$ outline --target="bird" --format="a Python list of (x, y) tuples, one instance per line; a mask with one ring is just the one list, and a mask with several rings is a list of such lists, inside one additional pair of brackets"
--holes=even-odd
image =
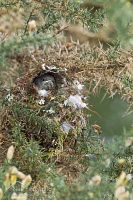
[(56, 81), (54, 76), (49, 74), (50, 73), (46, 74), (48, 73), (39, 75), (33, 79), (33, 85), (39, 90), (44, 90), (49, 91), (47, 90), (52, 90), (56, 89)]
[(34, 89), (35, 89), (39, 96), (43, 97), (47, 97), (48, 95), (52, 93), (52, 94), (56, 94), (59, 88), (61, 88), (64, 83), (64, 78), (66, 74), (64, 73), (67, 72), (63, 69), (58, 68), (55, 66), (45, 66), (45, 69), (44, 69), (38, 73), (34, 78), (33, 76), (32, 83)]
[(32, 81), (33, 87), (38, 94), (39, 96), (44, 97), (48, 97), (51, 92), (54, 94), (57, 93), (58, 88), (62, 83), (62, 77), (58, 71), (56, 68), (56, 70), (54, 69), (47, 69), (49, 70), (44, 70), (42, 71), (34, 77)]

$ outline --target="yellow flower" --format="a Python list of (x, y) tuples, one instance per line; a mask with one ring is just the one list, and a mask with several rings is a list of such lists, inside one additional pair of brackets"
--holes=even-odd
[(10, 167), (8, 172), (11, 174), (12, 174), (16, 175), (18, 171), (18, 170), (15, 166), (11, 166), (13, 167)]
[(11, 197), (11, 200), (27, 200), (28, 195), (26, 194), (28, 193), (21, 193), (17, 195), (16, 193), (13, 193)]
[(126, 191), (124, 186), (121, 186), (117, 188), (114, 195), (116, 199), (121, 200), (128, 200), (129, 198), (129, 191)]
[(13, 145), (9, 147), (7, 153), (7, 159), (8, 161), (12, 160), (14, 153), (15, 149)]
[(17, 194), (14, 192), (11, 196), (11, 200), (17, 200)]
[(26, 175), (18, 170), (15, 166), (13, 166), (9, 168), (9, 173), (13, 175), (14, 175), (18, 176), (16, 177), (22, 180), (26, 178)]
[(17, 196), (17, 200), (27, 200), (28, 196), (27, 193), (21, 193)]
[(125, 172), (122, 172), (118, 178), (116, 182), (116, 187), (123, 186), (127, 185), (127, 184), (132, 178), (131, 174), (127, 174), (127, 176)]
[(125, 165), (126, 164), (126, 160), (122, 158), (120, 159), (118, 159), (118, 164), (121, 165)]
[(129, 191), (127, 191), (123, 193), (119, 195), (119, 196), (118, 200), (128, 200), (129, 198)]
[(89, 182), (89, 185), (93, 185), (91, 186), (95, 185), (99, 185), (101, 182), (101, 176), (97, 175), (93, 177), (92, 178)]
[(0, 200), (2, 200), (3, 196), (3, 191), (0, 187)]
[(12, 186), (14, 186), (15, 185), (17, 180), (17, 176), (15, 175), (11, 175), (10, 180)]
[(116, 182), (116, 185), (117, 187), (125, 185), (126, 175), (125, 171), (124, 173), (123, 171), (118, 178)]
[(22, 180), (21, 185), (21, 190), (23, 191), (25, 189), (31, 184), (32, 180), (31, 176), (29, 175), (28, 174), (25, 178), (25, 179)]
[(26, 175), (23, 173), (19, 171), (18, 170), (16, 174), (18, 178), (22, 180), (26, 178)]

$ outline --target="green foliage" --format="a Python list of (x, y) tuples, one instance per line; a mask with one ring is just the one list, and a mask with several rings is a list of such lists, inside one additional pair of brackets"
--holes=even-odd
[[(54, 120), (52, 121), (44, 115), (43, 116), (39, 115), (38, 110), (35, 110), (35, 111), (25, 106), (18, 103), (17, 105), (16, 103), (11, 107), (12, 112), (10, 121), (13, 128), (14, 130), (15, 124), (19, 124), (19, 127), (23, 134), (27, 136), (28, 139), (33, 138), (39, 141), (40, 145), (42, 145), (46, 151), (50, 148), (56, 146), (56, 148), (62, 148), (63, 143), (62, 145), (60, 142), (60, 137), (63, 137), (64, 134), (62, 132), (58, 123), (57, 124)], [(16, 141), (18, 141), (16, 137)], [(16, 134), (15, 134), (16, 136), (18, 135)]]
[(126, 77), (122, 77), (122, 81), (124, 85), (124, 87), (125, 87), (130, 90), (132, 91), (133, 89), (133, 80), (132, 76), (124, 76)]
[[(116, 179), (120, 174), (122, 170), (133, 175), (133, 150), (132, 146), (127, 148), (124, 144), (127, 135), (132, 136), (132, 132), (116, 138), (111, 141), (103, 142), (102, 138), (92, 131), (89, 124), (86, 130), (78, 134), (78, 127), (76, 131), (77, 137), (69, 135), (65, 141), (66, 137), (61, 130), (60, 126), (56, 120), (50, 119), (43, 112), (43, 116), (40, 108), (32, 109), (32, 106), (24, 104), (16, 100), (11, 103), (5, 102), (5, 108), (8, 113), (8, 122), (5, 129), (11, 135), (17, 150), (16, 157), (12, 163), (21, 168), (27, 173), (31, 173), (34, 180), (35, 191), (30, 192), (31, 199), (66, 200), (87, 200), (91, 199), (100, 200), (104, 199), (111, 200), (114, 198), (114, 194), (116, 183)], [(54, 33), (61, 28), (61, 21), (64, 20), (69, 23), (80, 24), (92, 31), (98, 31), (102, 25), (105, 14), (108, 16), (109, 20), (115, 28), (117, 32), (116, 40), (121, 42), (130, 41), (131, 36), (127, 30), (132, 22), (133, 14), (133, 6), (125, 1), (103, 1), (105, 8), (94, 13), (80, 7), (81, 1), (41, 1), (41, 7), (35, 1), (30, 9), (30, 1), (17, 1), (19, 2), (0, 1), (0, 7), (9, 8), (13, 7), (19, 4), (26, 12), (24, 16), (24, 25), (21, 30), (15, 33), (15, 37), (8, 38), (0, 43), (0, 69), (6, 68), (6, 60), (11, 61), (13, 56), (23, 51), (28, 50), (32, 47), (37, 49), (43, 45), (49, 46), (55, 43), (56, 38)], [(40, 13), (44, 23), (38, 25), (37, 33), (29, 34), (27, 24), (32, 19), (37, 19)], [(92, 49), (92, 53), (85, 52), (81, 55), (81, 59), (89, 58), (95, 60), (99, 59), (99, 50), (96, 54)], [(115, 61), (117, 54), (116, 50), (119, 48), (119, 43), (114, 47), (109, 49), (108, 58)], [(3, 179), (8, 166), (6, 162), (0, 168), (0, 187), (3, 183)], [(100, 184), (91, 186), (89, 182), (95, 175), (99, 175), (102, 180)], [(132, 90), (132, 78), (128, 77), (124, 77), (123, 81), (124, 85)], [(132, 199), (133, 193), (133, 183), (130, 181), (127, 187), (130, 193), (130, 199)], [(69, 141), (75, 138), (75, 145), (69, 147)], [(118, 160), (124, 159), (125, 162), (122, 166)], [(64, 142), (68, 143), (63, 151)], [(58, 167), (61, 172), (63, 173), (58, 172)], [(10, 197), (7, 195), (6, 200)], [(34, 12), (35, 9), (39, 12)], [(67, 171), (63, 172), (64, 168)]]
[[(37, 3), (33, 1), (33, 5), (31, 7), (31, 3), (27, 1), (15, 1), (9, 4), (9, 2), (1, 2), (1, 7), (6, 7), (7, 4), (9, 7), (14, 6), (14, 7), (18, 6), (23, 8), (27, 13), (29, 8), (30, 14), (28, 15), (24, 15), (25, 25), (20, 31), (19, 35), (16, 31), (15, 37), (10, 40), (7, 40), (1, 44), (0, 51), (0, 65), (5, 66), (5, 59), (9, 58), (13, 54), (20, 52), (25, 48), (31, 46), (33, 47), (49, 43), (52, 38), (47, 36), (49, 33), (49, 31), (54, 31), (61, 26), (61, 21), (64, 20), (70, 23), (78, 24), (82, 24), (83, 26), (87, 27), (92, 31), (98, 31), (99, 27), (103, 24), (104, 12), (108, 15), (109, 20), (116, 30), (118, 37), (117, 39), (123, 42), (128, 41), (132, 38), (128, 31), (130, 25), (133, 19), (133, 10), (132, 5), (126, 1), (118, 1), (103, 1), (103, 5), (105, 5), (105, 11), (101, 10), (99, 10), (93, 13), (87, 10), (80, 7), (80, 2), (76, 1), (65, 1), (67, 2), (61, 1), (60, 2), (54, 1), (42, 2), (42, 7)], [(38, 26), (38, 32), (32, 36), (28, 36), (27, 24), (30, 20), (35, 19), (40, 20), (39, 15), (41, 18), (42, 24)], [(19, 37), (23, 35), (23, 32), (25, 37)]]
[(121, 43), (122, 44), (126, 44), (126, 45), (130, 43), (130, 40), (132, 40), (132, 31), (133, 13), (133, 6), (131, 2), (127, 0), (112, 1), (106, 0), (108, 1), (100, 1), (94, 0), (96, 1), (85, 1), (89, 3), (90, 2), (95, 5), (96, 4), (100, 2), (101, 5), (103, 5), (106, 14), (110, 24), (112, 25), (115, 30), (117, 34), (117, 38)]
[(46, 6), (43, 8), (42, 12), (44, 16), (46, 19), (45, 25), (41, 27), (43, 30), (44, 31), (51, 29), (58, 24), (60, 27), (61, 20), (64, 20), (69, 23), (76, 24), (82, 24), (90, 29), (91, 30), (95, 32), (103, 19), (103, 12), (97, 12), (93, 14), (92, 13), (87, 11), (88, 10), (81, 9), (80, 4), (80, 2), (76, 1), (65, 1), (67, 2), (62, 1), (58, 2), (56, 0), (54, 1), (48, 1)]
[[(114, 195), (116, 179), (120, 174), (123, 169), (128, 173), (132, 173), (132, 151), (130, 147), (130, 150), (124, 147), (124, 141), (123, 137), (119, 137), (119, 138), (112, 140), (112, 145), (107, 144), (106, 146), (104, 143), (104, 151), (99, 152), (99, 156), (97, 156), (97, 150), (93, 151), (93, 155), (96, 155), (95, 159), (92, 157), (87, 156), (88, 151), (80, 152), (80, 157), (82, 157), (82, 162), (78, 158), (77, 162), (82, 163), (85, 169), (79, 173), (77, 177), (71, 184), (71, 186), (65, 182), (63, 176), (59, 176), (54, 170), (54, 168), (49, 166), (49, 170), (45, 172), (45, 179), (47, 182), (47, 187), (48, 192), (45, 191), (40, 198), (44, 197), (48, 199), (63, 200), (63, 199), (67, 200), (71, 200), (78, 199), (78, 200), (85, 199), (92, 199), (101, 200), (105, 198), (108, 200), (112, 200)], [(98, 174), (101, 176), (102, 180), (100, 184), (91, 186), (89, 182), (93, 176)], [(128, 185), (128, 189), (130, 192), (130, 196), (132, 199), (132, 181)], [(123, 165), (119, 164), (119, 159), (125, 159), (125, 164)], [(92, 132), (90, 135), (92, 143), (95, 136)], [(78, 143), (77, 147), (84, 146), (84, 143)], [(40, 178), (43, 177), (44, 170), (41, 171), (42, 174)], [(109, 164), (107, 164), (107, 160), (110, 160)], [(74, 159), (70, 162), (74, 163)], [(43, 166), (42, 167), (43, 169), (47, 169)], [(86, 142), (90, 139), (88, 138)], [(128, 164), (130, 160), (130, 165)], [(94, 145), (87, 143), (90, 145)], [(95, 142), (96, 145), (96, 139)]]
[(42, 45), (46, 45), (47, 43), (47, 45), (51, 44), (52, 40), (54, 40), (54, 38), (49, 36), (46, 36), (42, 34), (38, 34), (36, 35), (37, 34), (30, 36), (25, 36), (21, 38), (17, 38), (17, 39), (15, 38), (6, 42), (2, 43), (0, 47), (0, 63), (1, 61), (0, 65), (4, 67), (5, 67), (5, 63), (6, 59), (12, 57), (10, 56), (15, 55), (17, 54), (28, 47), (29, 47), (29, 46), (34, 48), (37, 44), (37, 46)]

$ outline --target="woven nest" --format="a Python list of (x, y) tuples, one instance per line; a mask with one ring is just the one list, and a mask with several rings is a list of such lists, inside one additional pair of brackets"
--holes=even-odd
[[(39, 142), (40, 145), (47, 151), (52, 148), (58, 148), (69, 143), (69, 145), (74, 146), (78, 134), (81, 134), (86, 125), (87, 118), (85, 112), (86, 109), (81, 109), (70, 106), (64, 105), (64, 102), (68, 99), (70, 95), (74, 95), (77, 93), (73, 86), (73, 81), (69, 78), (67, 73), (65, 69), (54, 67), (56, 68), (46, 69), (42, 70), (41, 68), (26, 74), (22, 77), (18, 79), (15, 86), (11, 92), (13, 96), (13, 100), (8, 103), (9, 114), (8, 112), (9, 123), (8, 126), (10, 126), (10, 131), (14, 127), (15, 123), (19, 124), (22, 133), (28, 140), (33, 139)], [(34, 88), (35, 79), (43, 75), (52, 75), (55, 79), (56, 83), (56, 87), (51, 91), (47, 97), (42, 97), (38, 96), (37, 92)], [(63, 127), (66, 127), (71, 130), (64, 131)], [(40, 105), (41, 101), (45, 102)]]

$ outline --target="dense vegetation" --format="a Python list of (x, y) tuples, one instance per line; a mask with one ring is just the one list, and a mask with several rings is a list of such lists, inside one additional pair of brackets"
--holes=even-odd
[[(89, 124), (89, 115), (92, 111), (89, 109), (89, 105), (83, 104), (84, 109), (77, 109), (70, 107), (63, 107), (65, 101), (70, 95), (74, 93), (73, 84), (73, 80), (77, 80), (86, 86), (84, 95), (87, 96), (92, 92), (96, 93), (103, 85), (111, 96), (115, 93), (120, 93), (122, 97), (132, 104), (133, 99), (132, 95), (133, 83), (132, 59), (133, 53), (132, 48), (133, 38), (132, 33), (133, 7), (131, 2), (126, 0), (112, 1), (91, 1), (47, 0), (19, 0), (7, 1), (0, 0), (0, 109), (0, 179), (0, 199), (24, 200), (28, 199), (75, 200), (87, 200), (91, 199), (100, 200), (105, 199), (110, 200), (114, 199), (125, 200), (133, 198), (133, 184), (132, 180), (133, 168), (133, 142), (132, 131), (128, 132), (125, 131), (122, 136), (116, 136), (109, 141), (103, 141), (100, 126)], [(56, 66), (60, 78), (65, 77), (68, 82), (69, 87), (51, 95), (46, 101), (41, 101), (41, 104), (32, 87), (32, 79), (46, 66)], [(66, 134), (60, 125), (65, 121), (72, 123), (72, 130)]]

